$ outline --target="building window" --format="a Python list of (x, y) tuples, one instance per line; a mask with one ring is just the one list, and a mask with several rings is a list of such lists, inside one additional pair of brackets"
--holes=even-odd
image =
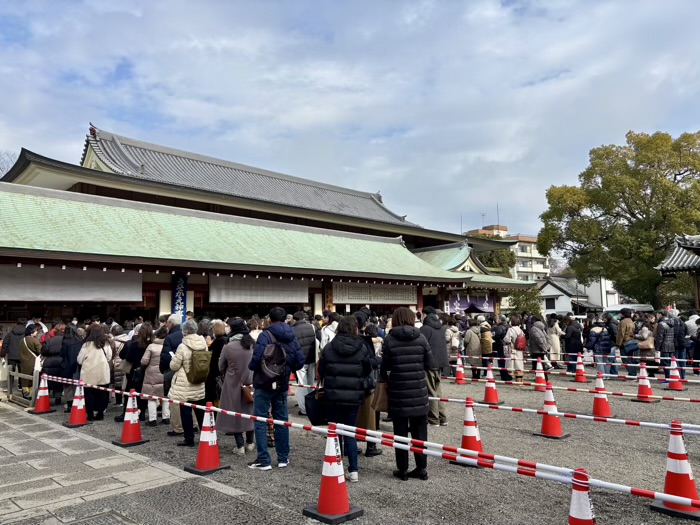
[(546, 298), (545, 301), (545, 309), (548, 310), (554, 310), (555, 308), (555, 299), (553, 298)]
[(532, 266), (532, 261), (526, 260), (528, 261), (519, 261), (519, 266), (522, 268), (531, 268)]
[(525, 246), (519, 246), (519, 252), (522, 253), (529, 253), (529, 247)]

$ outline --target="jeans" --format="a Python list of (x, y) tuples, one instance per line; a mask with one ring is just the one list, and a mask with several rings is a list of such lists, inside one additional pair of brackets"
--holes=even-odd
[(572, 373), (576, 373), (577, 357), (576, 355), (572, 355), (573, 353), (568, 349), (566, 350), (567, 356), (566, 354), (567, 368), (567, 372)]
[[(356, 427), (359, 408), (358, 406), (348, 407), (329, 404), (328, 409), (328, 421)], [(358, 451), (356, 439), (345, 436), (339, 436), (339, 441), (342, 453), (348, 457), (349, 466), (348, 469), (349, 472), (358, 472)]]
[[(192, 407), (179, 406), (180, 413), (183, 431), (184, 431), (184, 440), (189, 443), (194, 443), (194, 429), (192, 415)], [(201, 432), (203, 426), (204, 412), (203, 410), (195, 409), (195, 415)], [(188, 400), (188, 403), (203, 406), (206, 404), (204, 399), (192, 402)]]
[(684, 348), (676, 350), (675, 355), (677, 363), (678, 371), (681, 379), (685, 379), (686, 353), (688, 351)]
[[(427, 422), (426, 416), (407, 417), (397, 416), (393, 416), (393, 423), (394, 435), (407, 437), (410, 430), (412, 439), (426, 441), (428, 437)], [(399, 449), (395, 449), (396, 463), (398, 470), (404, 472), (408, 471), (409, 462), (408, 451)], [(418, 453), (414, 453), (415, 462), (418, 469), (425, 470), (427, 467), (427, 456)]]
[[(431, 400), (429, 403), (429, 413), (427, 417), (430, 424), (436, 425), (447, 422), (446, 407), (446, 403)], [(425, 372), (426, 378), (426, 383), (429, 397), (442, 397), (441, 382), (441, 370), (430, 370)]]
[(594, 354), (596, 365), (597, 371), (602, 373), (611, 375), (616, 376), (618, 375), (618, 370), (616, 364), (616, 354), (614, 346), (611, 350), (609, 354), (600, 354), (594, 351), (596, 353)]
[[(287, 393), (287, 389), (279, 390), (267, 390), (256, 387), (254, 395), (254, 415), (263, 418), (267, 418), (271, 407), (273, 419), (284, 421), (288, 421)], [(257, 462), (264, 465), (271, 465), (271, 457), (269, 454), (267, 446), (267, 422), (255, 421), (255, 439), (257, 447)], [(278, 462), (287, 462), (290, 450), (289, 441), (289, 428), (283, 426), (275, 425), (274, 432), (275, 442), (275, 446)]]
[(241, 448), (244, 447), (244, 444), (251, 444), (254, 442), (254, 431), (245, 431), (245, 443), (244, 442), (244, 433), (240, 432), (234, 433), (234, 436), (236, 443), (237, 448)]
[[(637, 350), (629, 351), (624, 346), (620, 348), (621, 354), (625, 357), (622, 357), (622, 362), (626, 365), (634, 365), (639, 364), (639, 359), (637, 359)], [(626, 366), (627, 371), (629, 376), (635, 377), (637, 374), (637, 367), (633, 366)]]
[(669, 352), (665, 352), (661, 351), (661, 365), (664, 369), (664, 374), (666, 379), (668, 379), (670, 374), (671, 357), (676, 354)]

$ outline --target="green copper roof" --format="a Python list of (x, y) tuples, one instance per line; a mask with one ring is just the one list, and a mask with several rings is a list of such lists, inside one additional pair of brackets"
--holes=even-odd
[(467, 243), (452, 243), (452, 244), (414, 251), (415, 255), (427, 262), (433, 265), (449, 271), (462, 267), (468, 259), (471, 253), (471, 249)]
[(436, 267), (414, 255), (406, 249), (399, 238), (383, 238), (272, 222), (133, 202), (62, 191), (40, 189), (0, 183), (0, 222), (3, 226), (0, 238), (0, 249), (85, 254), (100, 262), (114, 256), (128, 261), (173, 262), (204, 263), (222, 268), (261, 269), (318, 274), (392, 278), (404, 280), (468, 282), (467, 278)]

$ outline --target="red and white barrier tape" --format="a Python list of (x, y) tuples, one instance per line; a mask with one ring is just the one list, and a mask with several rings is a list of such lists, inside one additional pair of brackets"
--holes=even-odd
[[(372, 437), (369, 433), (377, 432), (344, 425), (338, 425), (353, 431), (338, 429), (337, 434), (412, 452), (437, 457), (458, 463), (492, 469), (540, 479), (544, 479), (570, 485), (573, 478), (531, 468), (531, 464), (542, 468), (559, 469), (563, 472), (570, 470), (564, 468), (529, 462), (506, 457), (486, 454), (489, 459), (475, 459), (460, 455), (456, 452), (462, 449), (429, 442), (421, 442), (426, 447), (428, 443), (435, 448), (439, 448), (443, 452), (396, 442), (401, 437), (392, 435), (392, 439), (387, 439)], [(635, 496), (697, 508), (700, 508), (700, 501), (618, 484), (590, 478), (590, 486), (629, 494)], [(213, 411), (266, 423), (320, 433), (327, 434), (329, 430), (324, 428), (259, 417), (211, 407)], [(202, 410), (206, 407), (172, 399), (136, 393), (138, 397), (155, 400), (165, 401), (183, 406)], [(46, 379), (51, 381), (77, 385), (80, 381), (42, 374)], [(129, 395), (129, 392), (83, 383), (83, 388), (94, 388), (99, 390)], [(519, 462), (515, 464), (502, 464), (494, 462), (497, 457)], [(447, 450), (454, 451), (454, 453), (444, 452)], [(515, 466), (520, 464), (528, 466)]]

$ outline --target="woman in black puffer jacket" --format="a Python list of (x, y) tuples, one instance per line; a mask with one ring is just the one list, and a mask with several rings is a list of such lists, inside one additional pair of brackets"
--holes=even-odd
[[(355, 316), (347, 316), (340, 319), (334, 339), (324, 347), (319, 363), (319, 375), (324, 381), (324, 388), (328, 411), (328, 421), (332, 422), (356, 426), (359, 409), (365, 398), (367, 389), (367, 381), (372, 369), (376, 367), (376, 362), (365, 340), (358, 335), (358, 325)], [(355, 438), (343, 437), (345, 453), (349, 458), (348, 479), (351, 482), (358, 482), (358, 458), (357, 443)]]
[[(425, 373), (433, 367), (433, 358), (428, 341), (415, 326), (415, 314), (408, 308), (402, 307), (396, 309), (392, 317), (392, 329), (384, 340), (382, 351), (381, 378), (388, 381), (389, 415), (393, 419), (394, 434), (407, 437), (409, 430), (413, 439), (427, 440), (427, 417), (429, 409), (428, 392)], [(408, 451), (395, 449), (398, 470), (394, 471), (394, 476), (405, 481), (410, 477), (427, 480), (427, 456), (414, 453), (417, 468), (408, 473)]]
[[(62, 362), (61, 353), (62, 343), (66, 326), (64, 323), (59, 323), (53, 329), (54, 333), (53, 337), (47, 337), (46, 341), (42, 346), (41, 355), (43, 356), (42, 373), (51, 376), (62, 377)], [(62, 392), (64, 384), (53, 381), (48, 381), (48, 388), (55, 400), (55, 405), (60, 405)]]

